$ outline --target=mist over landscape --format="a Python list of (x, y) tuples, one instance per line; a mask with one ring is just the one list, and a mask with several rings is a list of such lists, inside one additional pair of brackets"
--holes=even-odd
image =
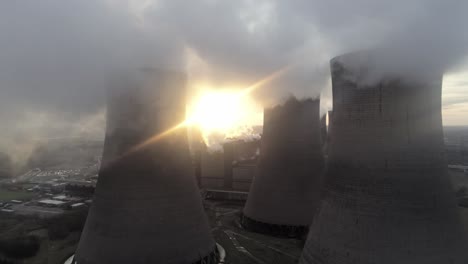
[[(464, 77), (468, 37), (465, 28), (468, 19), (464, 13), (468, 5), (463, 1), (378, 1), (362, 0), (351, 3), (336, 1), (277, 1), (273, 0), (251, 1), (116, 1), (108, 0), (69, 2), (48, 0), (39, 2), (21, 1), (9, 1), (1, 4), (0, 24), (3, 42), (0, 52), (0, 108), (0, 121), (9, 125), (2, 129), (1, 148), (13, 153), (17, 160), (39, 140), (57, 137), (80, 137), (103, 138), (104, 124), (104, 90), (114, 72), (137, 67), (151, 66), (172, 68), (189, 73), (189, 87), (201, 82), (216, 87), (230, 86), (245, 87), (285, 67), (291, 67), (278, 78), (254, 92), (253, 96), (263, 105), (273, 105), (292, 95), (299, 97), (322, 95), (322, 113), (331, 108), (328, 66), (329, 59), (341, 53), (372, 48), (383, 49), (377, 60), (381, 63), (373, 69), (373, 78), (401, 70), (411, 72), (423, 65), (445, 72), (447, 80), (452, 72)], [(446, 125), (468, 125), (449, 108), (457, 107), (457, 111), (467, 112), (467, 95), (455, 95), (466, 90), (466, 82), (445, 82), (444, 95), (445, 120)], [(405, 58), (408, 64), (398, 65), (400, 58)]]
[[(105, 0), (68, 3), (61, 1), (46, 0), (40, 2), (14, 1), (2, 3), (0, 25), (2, 29), (1, 70), (1, 118), (10, 124), (10, 134), (44, 128), (44, 123), (83, 123), (84, 127), (91, 115), (99, 115), (104, 107), (103, 94), (110, 75), (118, 70), (146, 66), (172, 67), (189, 73), (191, 82), (206, 81), (217, 87), (225, 85), (247, 86), (281, 68), (291, 65), (291, 69), (275, 82), (259, 90), (256, 96), (266, 103), (282, 100), (290, 94), (300, 97), (318, 95), (329, 87), (328, 60), (341, 53), (378, 47), (386, 50), (383, 54), (387, 69), (376, 69), (380, 72), (396, 70), (400, 56), (407, 59), (409, 69), (421, 64), (448, 72), (463, 69), (468, 45), (468, 38), (465, 28), (468, 18), (463, 14), (467, 4), (463, 1), (377, 1), (361, 0), (352, 4), (339, 1), (234, 1), (117, 1)], [(71, 125), (52, 125), (50, 135), (65, 136), (63, 130), (77, 130)], [(330, 93), (325, 91), (323, 96), (326, 101)]]
[(327, 0), (195, 0), (32, 0), (0, 1), (0, 264), (188, 263), (262, 264), (267, 263), (298, 264), (334, 263), (415, 264), (468, 264), (468, 75), (468, 1), (460, 0)]

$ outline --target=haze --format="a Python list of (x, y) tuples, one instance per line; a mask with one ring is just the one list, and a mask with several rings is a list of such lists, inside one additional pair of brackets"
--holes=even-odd
[(330, 93), (329, 59), (344, 52), (373, 48), (384, 48), (385, 63), (376, 68), (379, 75), (403, 68), (392, 61), (401, 61), (398, 57), (404, 56), (406, 64), (404, 70), (410, 72), (419, 64), (445, 71), (444, 86), (444, 125), (468, 125), (468, 81), (468, 68), (466, 57), (468, 45), (467, 17), (468, 2), (452, 0), (380, 1), (365, 0), (353, 1), (296, 1), (262, 0), (222, 1), (142, 0), (117, 1), (111, 0), (73, 1), (45, 0), (41, 1), (3, 1), (0, 5), (0, 88), (0, 120), (6, 125), (2, 126), (0, 147), (14, 153), (27, 153), (36, 139), (72, 136), (102, 138), (104, 129), (104, 90), (114, 72), (140, 67), (149, 66), (176, 68), (188, 73), (191, 88), (201, 83), (214, 87), (245, 87), (286, 66), (291, 67), (286, 74), (252, 93), (255, 99), (265, 105), (277, 104), (292, 94), (299, 98), (322, 95), (323, 113), (331, 107)]

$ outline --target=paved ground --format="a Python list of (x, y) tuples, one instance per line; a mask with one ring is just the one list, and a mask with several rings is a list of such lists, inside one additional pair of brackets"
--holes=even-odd
[(226, 259), (225, 263), (230, 264), (273, 264), (277, 263), (286, 264), (297, 264), (302, 248), (302, 241), (294, 239), (285, 239), (267, 236), (246, 231), (240, 227), (239, 222), (240, 213), (243, 205), (234, 203), (222, 202), (205, 201), (205, 207), (212, 226), (212, 231), (217, 243), (219, 243), (226, 251)]
[[(212, 231), (217, 243), (219, 243), (226, 251), (226, 259), (225, 263), (230, 264), (280, 264), (297, 264), (302, 250), (303, 242), (295, 239), (283, 239), (249, 232), (241, 228), (239, 222), (240, 213), (242, 209), (243, 205), (234, 203), (215, 201), (205, 201), (205, 207), (212, 226)], [(468, 233), (468, 208), (459, 207), (460, 211), (467, 233)]]

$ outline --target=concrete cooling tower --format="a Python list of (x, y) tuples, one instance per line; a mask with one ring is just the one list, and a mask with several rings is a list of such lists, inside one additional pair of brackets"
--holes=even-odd
[(108, 92), (107, 127), (102, 164), (93, 202), (80, 240), (75, 259), (78, 264), (161, 263), (215, 263), (216, 259), (215, 246), (203, 208), (191, 165), (186, 132), (185, 128), (174, 129), (167, 133), (163, 133), (183, 121), (185, 117), (185, 75), (165, 70), (146, 69), (118, 81)]
[(320, 119), (319, 115), (320, 99), (299, 101), (295, 99), (291, 99), (284, 104), (270, 109), (266, 109), (264, 113), (264, 129), (262, 138), (258, 174), (254, 179), (243, 214), (241, 222), (245, 228), (256, 232), (265, 233), (282, 236), (300, 236), (304, 234), (311, 222), (314, 215), (314, 209), (319, 203), (321, 179), (324, 165), (320, 134)]
[(312, 223), (300, 263), (305, 264), (352, 264), (464, 264), (468, 263), (467, 247), (448, 176), (444, 153), (441, 108), (441, 74), (427, 74), (414, 79), (399, 77), (386, 79), (376, 83), (366, 82), (364, 77), (369, 68), (363, 53), (352, 53), (331, 60), (333, 101), (332, 128), (324, 186), (324, 195), (319, 210)]

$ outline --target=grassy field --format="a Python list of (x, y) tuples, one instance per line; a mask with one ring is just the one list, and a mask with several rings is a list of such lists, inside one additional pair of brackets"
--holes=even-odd
[(7, 202), (11, 200), (21, 200), (23, 201), (31, 199), (36, 194), (24, 191), (12, 191), (8, 190), (0, 189), (0, 202)]

